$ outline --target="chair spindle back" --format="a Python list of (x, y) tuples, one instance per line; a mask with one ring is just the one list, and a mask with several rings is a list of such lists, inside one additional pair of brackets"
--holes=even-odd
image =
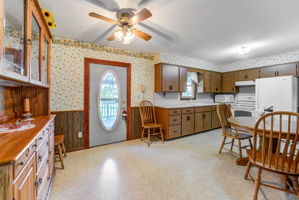
[(155, 112), (153, 104), (149, 101), (148, 100), (144, 100), (139, 103), (139, 110), (141, 118), (142, 124), (143, 127), (146, 124), (154, 124), (156, 123), (156, 119)]
[(231, 125), (228, 121), (228, 118), (232, 117), (232, 113), (229, 105), (222, 103), (217, 105), (217, 112), (220, 123), (222, 128), (223, 134), (227, 134), (231, 133)]
[[(299, 114), (290, 112), (275, 112), (263, 115), (256, 123), (255, 128), (253, 150), (253, 160), (256, 161), (257, 156), (261, 157), (263, 167), (271, 168), (282, 172), (297, 173), (297, 171), (299, 160), (299, 155), (296, 146), (299, 139)], [(258, 147), (257, 140), (257, 136), (260, 136), (260, 144)]]

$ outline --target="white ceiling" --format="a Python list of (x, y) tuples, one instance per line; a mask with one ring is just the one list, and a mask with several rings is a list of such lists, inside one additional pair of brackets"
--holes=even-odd
[[(103, 34), (113, 25), (106, 22), (88, 16), (88, 12), (95, 12), (108, 17), (115, 19), (115, 12), (111, 12), (89, 2), (90, 0), (40, 0), (42, 7), (50, 10), (54, 13), (57, 24), (57, 29), (52, 31), (54, 36), (64, 37), (133, 50), (150, 53), (162, 51), (163, 52), (174, 53), (208, 61), (215, 64), (224, 64), (234, 62), (239, 60), (264, 56), (299, 49), (299, 0), (150, 0), (140, 8), (145, 7), (149, 9), (153, 15), (150, 19), (144, 21), (143, 25), (138, 25), (135, 27), (154, 36), (148, 43), (137, 37), (130, 45), (123, 45), (117, 41), (110, 42), (106, 40), (109, 34)], [(138, 3), (147, 1), (145, 0), (102, 0), (94, 0), (92, 1), (110, 2), (109, 6), (118, 4), (121, 9), (128, 6), (137, 8)], [(244, 45), (250, 46), (251, 50), (248, 54), (244, 56), (239, 55), (235, 50)], [(147, 29), (148, 26), (152, 28)]]

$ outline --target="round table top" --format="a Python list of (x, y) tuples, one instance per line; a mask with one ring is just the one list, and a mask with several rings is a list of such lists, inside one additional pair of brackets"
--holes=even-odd
[(259, 118), (260, 117), (230, 117), (232, 118), (228, 118), (228, 122), (230, 122), (233, 127), (238, 127), (250, 130), (250, 132), (254, 132), (255, 125)]
[[(232, 118), (228, 118), (228, 122), (230, 122), (232, 127), (234, 127), (240, 130), (243, 130), (249, 133), (254, 133), (255, 125), (259, 118), (260, 117), (230, 117)], [(282, 120), (282, 132), (284, 133), (288, 132), (288, 121), (286, 120)], [(275, 132), (279, 132), (280, 127), (279, 126), (279, 119), (275, 120), (274, 121), (273, 131)], [(291, 127), (290, 132), (292, 133), (296, 133), (296, 125), (297, 125), (295, 121), (292, 121), (291, 123)], [(270, 127), (270, 122), (266, 122), (266, 130), (269, 131)], [(262, 124), (260, 124), (259, 130), (262, 130)]]

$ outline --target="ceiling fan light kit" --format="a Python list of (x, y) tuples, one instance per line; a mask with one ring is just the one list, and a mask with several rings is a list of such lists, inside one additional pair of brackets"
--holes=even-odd
[(130, 44), (130, 42), (134, 40), (135, 36), (135, 35), (141, 38), (146, 41), (150, 40), (152, 36), (134, 28), (132, 27), (135, 25), (147, 19), (152, 16), (151, 12), (147, 9), (145, 8), (135, 14), (133, 13), (132, 9), (120, 9), (117, 13), (116, 17), (117, 16), (118, 20), (114, 20), (98, 14), (93, 12), (89, 13), (89, 16), (108, 22), (114, 24), (116, 24), (121, 28), (117, 31), (116, 31), (106, 39), (110, 41), (116, 40), (122, 42), (122, 44)]

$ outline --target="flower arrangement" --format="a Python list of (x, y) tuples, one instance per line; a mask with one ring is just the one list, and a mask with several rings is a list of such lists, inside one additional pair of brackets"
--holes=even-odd
[(56, 28), (56, 23), (54, 17), (54, 16), (49, 10), (43, 9), (42, 10), (43, 14), (49, 28), (52, 29)]

